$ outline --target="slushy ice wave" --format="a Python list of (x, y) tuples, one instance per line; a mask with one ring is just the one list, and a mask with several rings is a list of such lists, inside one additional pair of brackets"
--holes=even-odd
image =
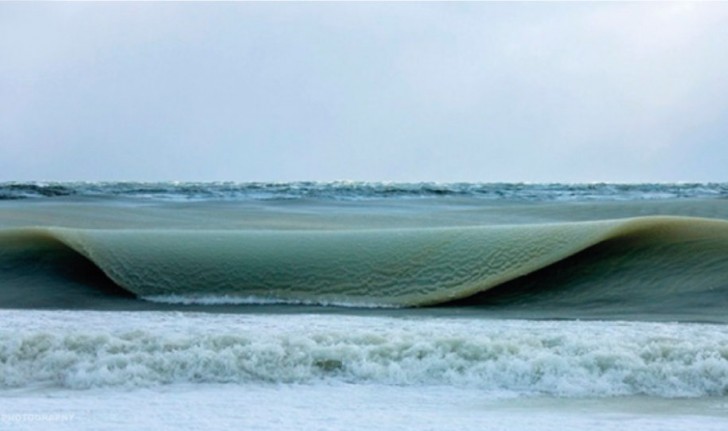
[(728, 222), (686, 217), (642, 217), (588, 222), (435, 228), (333, 230), (204, 230), (39, 228), (13, 228), (0, 231), (0, 261), (5, 279), (43, 277), (48, 288), (40, 295), (60, 295), (69, 276), (54, 270), (54, 261), (63, 260), (62, 267), (88, 267), (103, 274), (107, 282), (134, 296), (154, 301), (190, 303), (213, 303), (270, 302), (395, 307), (414, 307), (451, 303), (458, 300), (495, 302), (532, 300), (557, 301), (583, 307), (598, 299), (649, 308), (657, 305), (666, 313), (703, 306), (706, 318), (722, 316), (728, 294)]
[(311, 384), (342, 383), (404, 385), (451, 385), (475, 388), (494, 393), (537, 394), (572, 397), (646, 394), (663, 397), (726, 395), (728, 388), (728, 329), (720, 325), (689, 324), (580, 322), (494, 321), (471, 319), (401, 319), (372, 317), (306, 315), (286, 316), (267, 315), (253, 316), (182, 313), (115, 313), (112, 320), (104, 312), (34, 312), (2, 311), (1, 316), (7, 324), (0, 332), (0, 387), (60, 387), (78, 389), (101, 387), (143, 387), (177, 383), (204, 383)]

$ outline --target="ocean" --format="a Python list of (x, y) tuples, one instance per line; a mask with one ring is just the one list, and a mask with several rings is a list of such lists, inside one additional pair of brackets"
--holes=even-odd
[(0, 430), (94, 430), (99, 429), (416, 430), (725, 430), (728, 425), (728, 184), (538, 184), (302, 182), (292, 183), (44, 183), (0, 183)]

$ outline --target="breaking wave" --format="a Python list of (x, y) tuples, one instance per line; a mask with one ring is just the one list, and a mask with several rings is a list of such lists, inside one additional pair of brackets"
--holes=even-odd
[(193, 313), (119, 313), (110, 320), (108, 313), (46, 312), (25, 313), (2, 310), (0, 315), (7, 324), (0, 332), (0, 388), (39, 386), (78, 389), (101, 387), (140, 387), (181, 383), (291, 383), (304, 384), (332, 382), (399, 385), (451, 385), (526, 394), (566, 396), (648, 395), (666, 397), (728, 395), (728, 334), (724, 325), (576, 322), (489, 321), (465, 319), (431, 319), (427, 321), (369, 317), (298, 315), (294, 326), (283, 316), (197, 315)]

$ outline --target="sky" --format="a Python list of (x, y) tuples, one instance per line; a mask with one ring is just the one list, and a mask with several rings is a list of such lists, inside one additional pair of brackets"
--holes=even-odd
[(728, 181), (728, 3), (58, 3), (1, 3), (0, 8), (0, 181), (322, 181), (625, 182)]

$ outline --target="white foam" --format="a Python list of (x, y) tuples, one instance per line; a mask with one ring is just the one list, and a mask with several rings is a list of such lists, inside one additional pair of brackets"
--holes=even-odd
[(140, 298), (152, 302), (168, 304), (187, 305), (313, 305), (334, 306), (352, 308), (402, 308), (391, 304), (368, 303), (354, 303), (343, 301), (295, 300), (290, 300), (278, 298), (271, 298), (256, 296), (211, 295), (153, 295)]
[(487, 392), (582, 397), (646, 394), (663, 397), (722, 395), (728, 393), (728, 328), (719, 325), (588, 322), (495, 321), (467, 319), (357, 317), (336, 315), (219, 315), (157, 312), (151, 313), (25, 312), (1, 311), (0, 317), (6, 323), (0, 333), (0, 385), (6, 389), (38, 386), (77, 389), (100, 387), (152, 387), (165, 384), (196, 383), (232, 383), (241, 384), (338, 382), (403, 386), (449, 386), (478, 389)]

